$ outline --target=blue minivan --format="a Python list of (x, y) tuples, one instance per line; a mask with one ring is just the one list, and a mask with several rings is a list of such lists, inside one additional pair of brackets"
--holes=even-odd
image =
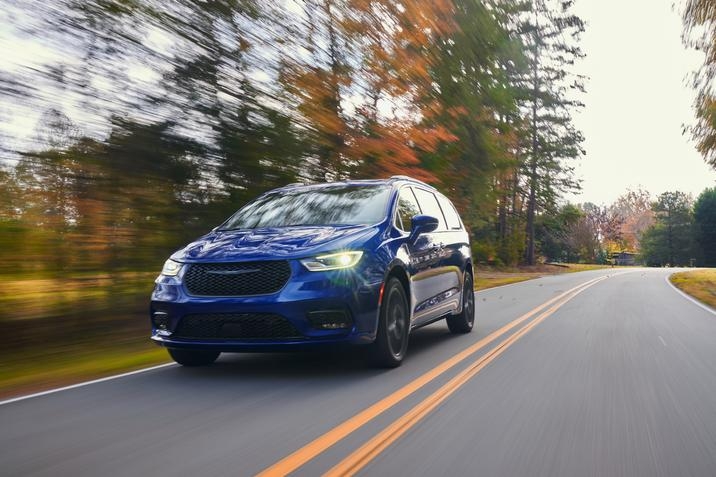
[(310, 185), (291, 185), (267, 192), (240, 209), (223, 224), (169, 257), (155, 283), (150, 310), (153, 342), (167, 348), (173, 360), (185, 366), (209, 365), (223, 352), (292, 350), (319, 345), (346, 343), (366, 345), (376, 365), (398, 367), (405, 357), (410, 331), (444, 318), (452, 333), (470, 333), (474, 323), (473, 268), (468, 234), (453, 204), (433, 187), (408, 177), (398, 176), (383, 180), (348, 181)]

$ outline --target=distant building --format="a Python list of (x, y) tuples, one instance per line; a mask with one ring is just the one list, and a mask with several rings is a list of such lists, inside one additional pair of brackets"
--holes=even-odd
[(614, 265), (627, 266), (636, 265), (636, 253), (623, 251), (621, 252), (615, 252), (611, 254), (611, 260)]

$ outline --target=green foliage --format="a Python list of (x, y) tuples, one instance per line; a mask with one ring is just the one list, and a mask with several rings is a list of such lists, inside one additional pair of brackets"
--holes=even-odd
[(705, 190), (700, 194), (695, 203), (693, 215), (695, 226), (695, 237), (703, 252), (704, 260), (704, 266), (712, 267), (716, 267), (716, 188), (710, 188)]
[(654, 225), (645, 231), (642, 237), (641, 246), (640, 259), (642, 263), (648, 266), (663, 266), (669, 263), (668, 250), (666, 236), (663, 225)]
[(644, 233), (641, 243), (641, 260), (648, 266), (683, 266), (690, 265), (692, 259), (697, 260), (701, 254), (695, 242), (692, 212), (692, 199), (681, 191), (662, 193), (652, 205), (656, 218), (656, 223)]
[[(153, 0), (90, 2), (59, 0), (54, 8), (37, 6), (38, 21), (20, 25), (26, 35), (43, 35), (51, 46), (70, 43), (82, 61), (62, 63), (56, 68), (19, 70), (12, 83), (37, 83), (39, 78), (50, 86), (46, 96), (23, 90), (37, 108), (47, 110), (38, 124), (38, 141), (31, 149), (15, 151), (22, 159), (9, 175), (17, 183), (15, 220), (39, 250), (64, 250), (63, 258), (32, 259), (28, 266), (48, 270), (139, 267), (163, 255), (189, 237), (212, 226), (256, 194), (287, 182), (408, 173), (434, 182), (456, 202), (475, 239), (494, 249), (495, 259), (511, 265), (521, 260), (525, 247), (525, 217), (551, 206), (568, 184), (569, 170), (561, 161), (579, 155), (579, 135), (572, 130), (569, 109), (579, 104), (567, 100), (565, 66), (580, 56), (576, 43), (564, 40), (582, 29), (581, 22), (560, 4), (547, 2), (442, 0), (431, 2), (312, 0), (287, 8), (284, 4), (246, 0), (160, 3)], [(78, 124), (63, 114), (51, 97), (70, 90), (86, 115)], [(143, 65), (156, 79), (136, 79), (136, 68), (123, 65)], [(530, 147), (533, 122), (539, 126), (539, 154)], [(526, 207), (525, 194), (529, 188), (537, 194)], [(527, 167), (529, 157), (537, 161), (537, 169)], [(21, 92), (7, 88), (10, 97)]]
[(544, 213), (536, 218), (536, 239), (539, 245), (539, 253), (549, 262), (579, 262), (582, 255), (580, 248), (575, 243), (574, 239), (577, 225), (585, 218), (585, 213), (578, 206), (568, 203), (558, 209), (555, 214)]
[(486, 241), (477, 241), (473, 243), (472, 248), (473, 259), (476, 263), (480, 263), (501, 266), (505, 263), (498, 257), (497, 252), (493, 244)]
[(443, 144), (435, 154), (424, 156), (424, 164), (437, 174), (448, 194), (456, 203), (476, 242), (480, 243), (480, 260), (514, 265), (521, 260), (524, 247), (524, 235), (517, 189), (521, 186), (519, 178), (514, 178), (518, 165), (520, 110), (515, 79), (526, 73), (527, 60), (520, 39), (511, 29), (516, 18), (523, 13), (525, 6), (512, 2), (487, 2), (455, 1), (457, 28), (435, 44), (437, 61), (432, 70), (432, 75), (437, 86), (439, 102), (443, 105), (442, 114), (437, 118), (458, 140)]

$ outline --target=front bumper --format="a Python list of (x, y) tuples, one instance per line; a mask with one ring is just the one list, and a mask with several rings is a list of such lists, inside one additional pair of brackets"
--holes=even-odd
[[(306, 271), (297, 261), (290, 261), (291, 277), (283, 288), (275, 294), (245, 297), (203, 297), (189, 295), (182, 283), (183, 271), (176, 277), (159, 276), (156, 280), (151, 302), (150, 311), (152, 326), (152, 340), (160, 346), (172, 348), (210, 349), (220, 351), (266, 351), (298, 349), (323, 345), (372, 343), (375, 338), (379, 312), (379, 296), (383, 278), (381, 273), (372, 273), (366, 268), (317, 272)], [(265, 337), (258, 338), (182, 337), (176, 335), (182, 320), (189, 315), (204, 315), (223, 316), (227, 314), (278, 315), (288, 321), (297, 331), (294, 336), (281, 338)], [(334, 329), (325, 329), (316, 325), (315, 312), (331, 312), (342, 311), (348, 319), (347, 325)]]

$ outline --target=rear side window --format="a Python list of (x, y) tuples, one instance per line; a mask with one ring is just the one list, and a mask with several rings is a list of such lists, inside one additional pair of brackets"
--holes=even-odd
[(421, 213), (418, 204), (412, 191), (409, 187), (404, 187), (400, 192), (398, 202), (395, 224), (398, 229), (409, 232), (411, 228), (411, 221), (412, 217)]
[(423, 214), (438, 218), (439, 222), (438, 231), (445, 230), (447, 229), (444, 216), (435, 195), (431, 192), (418, 188), (414, 188), (414, 191)]
[(459, 230), (462, 228), (460, 220), (458, 215), (452, 203), (446, 198), (442, 196), (438, 196), (438, 199), (446, 220), (447, 228), (451, 230)]

